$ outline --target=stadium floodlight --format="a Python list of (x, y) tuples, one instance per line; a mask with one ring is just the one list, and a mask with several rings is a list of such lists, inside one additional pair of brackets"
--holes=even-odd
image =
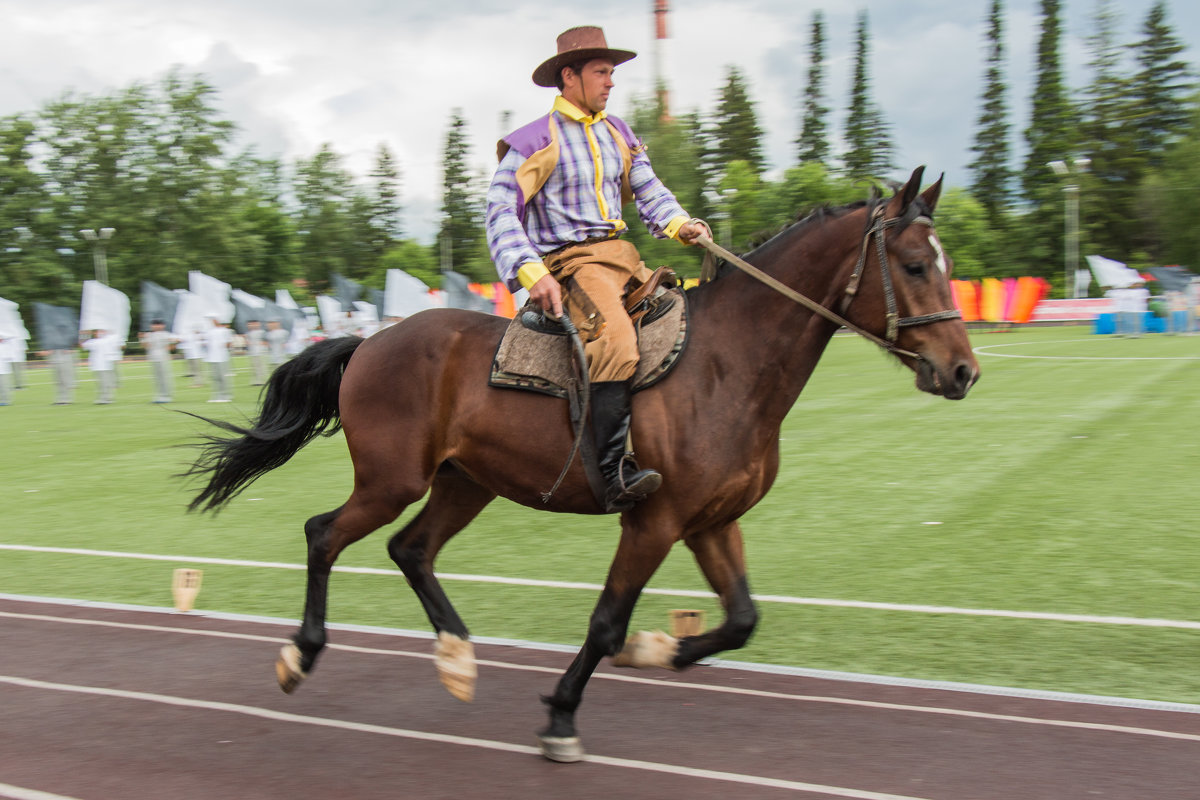
[(105, 248), (105, 242), (115, 234), (116, 229), (111, 227), (105, 227), (98, 230), (88, 229), (82, 229), (78, 232), (83, 238), (93, 244), (93, 258), (96, 280), (106, 285), (108, 284), (108, 278)]
[(1079, 245), (1080, 233), (1079, 222), (1080, 188), (1074, 176), (1089, 171), (1092, 159), (1085, 157), (1075, 157), (1068, 163), (1064, 160), (1056, 160), (1046, 163), (1056, 176), (1070, 179), (1063, 187), (1065, 212), (1064, 223), (1065, 232), (1064, 245), (1064, 279), (1063, 298), (1075, 297), (1078, 293), (1078, 284), (1074, 279), (1079, 263)]

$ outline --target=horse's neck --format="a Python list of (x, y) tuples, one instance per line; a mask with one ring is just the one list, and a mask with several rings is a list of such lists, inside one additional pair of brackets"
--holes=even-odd
[[(810, 377), (837, 327), (751, 276), (737, 270), (711, 285), (704, 312), (710, 358), (717, 359), (721, 375), (746, 384), (749, 416), (765, 416), (781, 424)], [(798, 241), (776, 241), (747, 257), (750, 263), (818, 303), (835, 293), (835, 282), (849, 253), (844, 237), (837, 238), (815, 231)]]

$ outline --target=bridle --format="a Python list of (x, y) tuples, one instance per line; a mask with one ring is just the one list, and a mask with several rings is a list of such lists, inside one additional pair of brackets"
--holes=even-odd
[(926, 360), (920, 354), (900, 347), (896, 344), (900, 328), (917, 326), (953, 319), (961, 319), (961, 312), (955, 308), (912, 317), (899, 317), (885, 240), (887, 228), (908, 224), (923, 224), (933, 228), (933, 219), (923, 215), (884, 218), (886, 205), (880, 204), (873, 209), (866, 228), (856, 265), (843, 296), (840, 312), (844, 314), (857, 293), (868, 255), (870, 242), (874, 236), (882, 281), (886, 307), (885, 339), (852, 323), (839, 314), (795, 291), (778, 280), (713, 242), (711, 238), (701, 235), (697, 240), (701, 246), (787, 297), (826, 319), (865, 338), (891, 353), (921, 361)]
[(885, 206), (881, 204), (873, 208), (863, 239), (856, 265), (846, 288), (841, 306), (841, 314), (845, 314), (857, 293), (860, 280), (866, 263), (870, 240), (874, 235), (886, 307), (886, 340), (891, 344), (897, 340), (900, 328), (918, 326), (946, 320), (962, 318), (961, 312), (956, 309), (945, 310), (924, 315), (900, 318), (898, 313), (891, 273), (891, 268), (886, 249), (885, 236), (886, 229), (907, 224), (921, 224), (933, 228), (934, 224), (930, 217), (919, 214), (909, 219), (907, 215), (887, 219), (883, 217)]

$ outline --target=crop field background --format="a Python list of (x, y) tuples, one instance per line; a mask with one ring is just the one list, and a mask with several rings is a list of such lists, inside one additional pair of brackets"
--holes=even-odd
[[(908, 372), (859, 339), (836, 337), (781, 432), (782, 468), (771, 494), (743, 519), (751, 582), (763, 618), (753, 641), (731, 659), (813, 668), (1183, 702), (1200, 704), (1200, 337), (1154, 335), (1135, 340), (1093, 336), (1084, 328), (1061, 327), (972, 334), (984, 376), (966, 400), (953, 402), (918, 393)], [(122, 364), (117, 403), (98, 407), (85, 368), (72, 406), (53, 407), (49, 371), (28, 367), (25, 387), (0, 414), (0, 593), (169, 606), (171, 571), (178, 566), (204, 569), (200, 609), (296, 618), (302, 609), (304, 572), (279, 566), (199, 563), (202, 557), (301, 565), (305, 560), (304, 520), (342, 504), (351, 486), (350, 462), (341, 436), (315, 441), (282, 468), (257, 481), (218, 516), (184, 513), (193, 489), (175, 477), (192, 457), (184, 445), (206, 426), (172, 408), (235, 419), (255, 412), (246, 363), (237, 361), (235, 404), (205, 405), (208, 393), (177, 377), (175, 404), (152, 406), (149, 370), (143, 362)], [(451, 598), (474, 634), (570, 644), (582, 641), (596, 589), (482, 581), (478, 577), (601, 584), (617, 541), (618, 518), (550, 515), (498, 500), (446, 548), (437, 564)], [(419, 602), (396, 574), (337, 573), (332, 580), (330, 621), (428, 630)], [(670, 608), (705, 608), (711, 623), (720, 617), (715, 599), (645, 595), (632, 628), (665, 628)], [(699, 591), (709, 589), (681, 545), (650, 583), (653, 589)], [(338, 565), (394, 570), (384, 546), (396, 523), (348, 549)], [(696, 419), (693, 435), (704, 436), (707, 420)], [(61, 552), (57, 549), (106, 551), (109, 555)]]

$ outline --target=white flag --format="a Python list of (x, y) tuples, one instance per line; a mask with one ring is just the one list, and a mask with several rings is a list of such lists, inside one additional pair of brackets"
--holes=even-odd
[(388, 269), (386, 275), (384, 310), (385, 317), (406, 317), (436, 305), (429, 293), (429, 287), (419, 279), (399, 269)]
[(95, 280), (85, 280), (83, 286), (80, 314), (80, 331), (103, 330), (117, 334), (123, 342), (127, 337), (130, 329), (130, 302), (128, 297), (122, 292)]
[(231, 289), (230, 285), (199, 271), (189, 271), (189, 290), (199, 297), (206, 315), (214, 315), (221, 323), (228, 324), (234, 320), (235, 308), (230, 299)]

